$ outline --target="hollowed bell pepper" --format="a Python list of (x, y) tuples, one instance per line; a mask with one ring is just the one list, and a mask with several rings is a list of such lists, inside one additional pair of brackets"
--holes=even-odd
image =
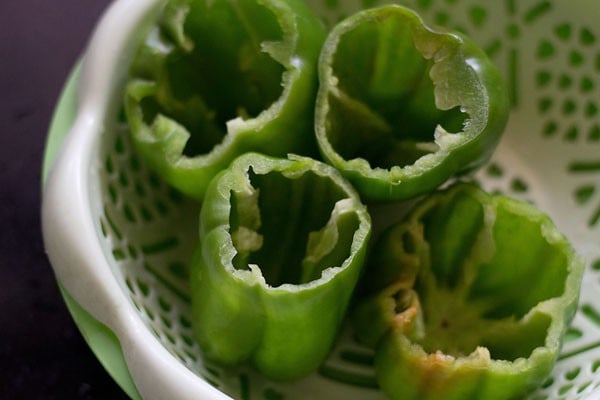
[(254, 151), (283, 157), (290, 152), (311, 156), (318, 153), (313, 132), (314, 99), (317, 91), (317, 59), (325, 34), (323, 25), (301, 0), (169, 0), (160, 19), (141, 46), (132, 62), (125, 100), (126, 114), (137, 150), (156, 172), (175, 187), (190, 196), (201, 199), (211, 178), (243, 152)]
[(192, 264), (191, 283), (193, 325), (194, 333), (205, 355), (226, 365), (248, 362), (269, 378), (283, 381), (298, 378), (316, 369), (327, 355), (345, 314), (349, 300), (361, 272), (371, 228), (369, 214), (352, 187), (332, 167), (309, 158), (292, 156), (288, 159), (276, 159), (252, 153), (242, 156), (213, 180), (207, 190), (200, 217), (200, 248)]
[(560, 234), (549, 218), (529, 204), (504, 197), (490, 195), (470, 184), (459, 184), (445, 191), (434, 194), (418, 205), (405, 220), (386, 231), (378, 241), (366, 271), (370, 293), (358, 305), (352, 317), (359, 339), (375, 348), (375, 366), (378, 383), (391, 399), (448, 400), (481, 399), (492, 400), (519, 399), (543, 381), (550, 372), (557, 357), (565, 331), (575, 313), (584, 266), (566, 239)]
[(430, 192), (454, 175), (470, 172), (484, 163), (494, 150), (507, 121), (509, 107), (507, 90), (499, 71), (483, 52), (468, 38), (458, 33), (442, 31), (427, 27), (416, 13), (402, 6), (390, 5), (362, 11), (342, 21), (329, 33), (320, 56), (319, 73), (320, 86), (317, 98), (315, 127), (319, 146), (324, 159), (339, 170), (350, 180), (365, 199), (373, 201), (399, 200)]

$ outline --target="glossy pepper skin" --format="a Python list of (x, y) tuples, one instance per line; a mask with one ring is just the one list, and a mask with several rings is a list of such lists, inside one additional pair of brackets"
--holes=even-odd
[(313, 132), (314, 99), (317, 91), (317, 59), (325, 34), (324, 26), (301, 0), (170, 0), (166, 4), (159, 21), (141, 45), (132, 62), (126, 89), (125, 106), (126, 115), (137, 150), (150, 166), (165, 180), (185, 194), (201, 200), (211, 179), (241, 154), (252, 151), (278, 156), (294, 153), (312, 156), (318, 153)]
[(550, 372), (559, 352), (564, 334), (576, 310), (583, 270), (583, 264), (565, 238), (557, 230), (549, 218), (531, 205), (501, 196), (490, 195), (473, 185), (462, 183), (432, 195), (414, 208), (404, 221), (391, 227), (377, 242), (366, 273), (370, 294), (361, 300), (352, 317), (359, 339), (375, 348), (375, 366), (378, 383), (390, 399), (416, 400), (443, 399), (451, 400), (480, 399), (493, 400), (520, 399), (544, 380)]
[(205, 356), (227, 365), (249, 362), (267, 377), (276, 380), (293, 380), (314, 371), (326, 357), (336, 336), (363, 265), (371, 228), (370, 216), (353, 188), (330, 166), (309, 158), (292, 156), (288, 159), (277, 159), (251, 153), (242, 156), (213, 180), (208, 188), (200, 217), (200, 247), (191, 268), (192, 317), (194, 332)]
[(457, 33), (435, 30), (425, 25), (416, 13), (402, 6), (390, 5), (359, 12), (344, 20), (332, 29), (325, 42), (320, 56), (319, 73), (320, 86), (316, 104), (315, 129), (322, 157), (352, 182), (364, 199), (373, 202), (383, 202), (406, 199), (430, 192), (454, 175), (467, 173), (476, 169), (490, 157), (505, 127), (509, 110), (507, 89), (499, 71), (483, 52), (470, 39)]

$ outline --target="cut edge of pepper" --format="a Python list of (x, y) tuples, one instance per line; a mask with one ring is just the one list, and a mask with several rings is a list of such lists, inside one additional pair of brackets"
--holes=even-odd
[[(474, 185), (460, 184), (446, 191), (467, 190), (473, 195), (491, 202), (491, 207), (495, 208), (501, 203), (511, 211), (536, 222), (539, 226), (542, 237), (551, 245), (557, 247), (560, 252), (566, 256), (566, 278), (562, 292), (558, 295), (540, 301), (515, 322), (520, 325), (541, 314), (548, 317), (549, 322), (545, 332), (543, 344), (532, 348), (530, 354), (510, 359), (494, 358), (486, 345), (479, 345), (467, 355), (451, 355), (439, 350), (435, 352), (427, 352), (423, 345), (411, 338), (413, 334), (425, 334), (405, 331), (415, 325), (419, 325), (414, 312), (404, 318), (397, 313), (395, 301), (387, 301), (378, 305), (375, 298), (394, 295), (398, 288), (406, 289), (403, 283), (391, 284), (370, 297), (371, 306), (365, 306), (366, 311), (376, 306), (385, 314), (381, 318), (389, 324), (389, 329), (376, 340), (366, 338), (372, 342), (366, 344), (374, 345), (378, 354), (381, 345), (389, 349), (391, 340), (399, 346), (395, 351), (403, 353), (402, 358), (409, 358), (425, 368), (447, 368), (450, 374), (461, 368), (467, 368), (487, 374), (495, 374), (503, 376), (516, 376), (527, 371), (526, 386), (532, 388), (540, 384), (550, 372), (559, 355), (565, 333), (576, 311), (580, 290), (579, 290), (585, 265), (565, 236), (560, 233), (550, 218), (542, 212), (526, 204), (502, 195), (491, 195), (476, 189)], [(419, 219), (420, 213), (414, 213), (427, 207), (434, 200), (426, 200), (411, 213), (411, 219)], [(401, 310), (401, 314), (411, 310)], [(412, 316), (413, 321), (406, 320)]]
[[(146, 94), (140, 98), (130, 97), (130, 90), (126, 90), (125, 104), (131, 110), (128, 114), (132, 116), (129, 123), (137, 127), (138, 134), (134, 134), (138, 149), (145, 147), (152, 148), (140, 150), (144, 153), (154, 153), (153, 157), (164, 161), (165, 179), (179, 181), (176, 177), (179, 171), (194, 171), (197, 176), (212, 176), (225, 167), (232, 159), (234, 154), (247, 145), (248, 137), (252, 136), (277, 119), (278, 115), (285, 109), (296, 87), (302, 84), (302, 68), (311, 68), (311, 60), (307, 58), (307, 54), (298, 54), (299, 46), (307, 40), (300, 37), (298, 30), (311, 23), (307, 17), (309, 10), (305, 4), (298, 2), (293, 3), (298, 7), (304, 7), (297, 13), (289, 3), (279, 0), (256, 0), (256, 2), (272, 12), (282, 33), (281, 41), (261, 41), (261, 50), (284, 68), (281, 77), (282, 91), (276, 100), (254, 117), (246, 119), (239, 115), (227, 121), (223, 139), (207, 153), (190, 156), (184, 155), (184, 148), (191, 136), (191, 132), (177, 121), (159, 113), (150, 124), (145, 123), (138, 103), (145, 97), (152, 95), (151, 91), (145, 90)], [(201, 199), (206, 188), (194, 189), (196, 185), (179, 182), (174, 185), (191, 197)], [(181, 32), (176, 38), (184, 48), (193, 47), (193, 41)], [(152, 83), (141, 79), (132, 79), (127, 86), (137, 85), (142, 86)], [(322, 32), (310, 33), (311, 37), (325, 36), (323, 25)], [(169, 132), (162, 132), (160, 126), (167, 126)], [(185, 6), (181, 13), (190, 12)], [(316, 54), (314, 64), (316, 65)]]
[[(321, 51), (319, 74), (321, 87), (318, 93), (315, 122), (315, 128), (322, 156), (341, 170), (355, 183), (360, 179), (373, 180), (384, 180), (390, 183), (390, 192), (396, 186), (403, 185), (407, 179), (427, 175), (432, 168), (437, 168), (449, 163), (455, 174), (463, 170), (470, 170), (486, 161), (492, 152), (488, 151), (481, 158), (459, 165), (463, 161), (449, 160), (453, 152), (472, 145), (486, 129), (492, 129), (496, 131), (488, 141), (495, 146), (508, 118), (508, 111), (503, 112), (504, 103), (508, 104), (508, 95), (501, 93), (495, 101), (502, 105), (492, 110), (505, 115), (494, 115), (494, 120), (490, 121), (490, 100), (487, 87), (478, 73), (483, 74), (477, 62), (477, 57), (484, 57), (487, 61), (487, 56), (466, 37), (455, 33), (438, 31), (425, 24), (421, 17), (409, 8), (397, 5), (388, 5), (376, 8), (364, 10), (339, 23), (330, 33)], [(434, 143), (439, 147), (436, 151), (423, 155), (412, 164), (388, 168), (374, 167), (364, 158), (344, 159), (333, 147), (328, 138), (327, 123), (330, 112), (328, 93), (337, 88), (338, 80), (332, 67), (338, 45), (341, 37), (364, 21), (377, 20), (380, 13), (392, 13), (410, 22), (413, 43), (424, 59), (432, 59), (433, 65), (429, 77), (434, 85), (436, 108), (441, 111), (457, 107), (467, 116), (461, 132), (449, 133), (439, 123), (433, 133), (433, 140), (429, 143)], [(455, 82), (457, 88), (464, 88), (464, 82), (453, 75), (444, 77), (438, 70), (449, 62), (452, 57), (458, 58), (459, 65), (464, 66), (462, 73), (468, 76), (477, 97), (458, 98), (445, 85)], [(428, 48), (426, 38), (433, 36), (445, 38), (450, 44)], [(491, 65), (494, 71), (487, 71), (491, 81), (501, 81), (500, 73)]]
[[(260, 175), (276, 172), (289, 179), (294, 179), (308, 172), (312, 172), (322, 178), (330, 180), (348, 196), (334, 203), (333, 213), (353, 213), (358, 218), (358, 226), (354, 233), (348, 254), (340, 266), (327, 267), (323, 270), (318, 278), (301, 283), (285, 283), (275, 286), (270, 285), (265, 278), (259, 266), (255, 264), (248, 264), (249, 270), (237, 269), (233, 264), (233, 259), (237, 253), (230, 230), (229, 222), (208, 229), (221, 231), (222, 238), (227, 240), (227, 246), (223, 246), (222, 250), (228, 247), (233, 248), (235, 252), (219, 251), (219, 257), (223, 267), (234, 276), (249, 285), (259, 285), (263, 290), (271, 292), (296, 292), (313, 290), (331, 281), (335, 276), (344, 271), (353, 263), (356, 257), (364, 257), (371, 231), (371, 223), (369, 214), (352, 186), (332, 167), (307, 157), (296, 155), (289, 155), (287, 159), (280, 159), (266, 156), (255, 153), (246, 153), (235, 160), (230, 167), (231, 173), (223, 173), (210, 184), (222, 184), (224, 179), (229, 180), (228, 189), (220, 191), (221, 200), (225, 206), (224, 211), (231, 212), (231, 192), (235, 191), (232, 187), (243, 182), (247, 189), (254, 190), (248, 176), (249, 169)], [(256, 164), (251, 161), (263, 158), (270, 160), (271, 166), (267, 166), (264, 162)]]

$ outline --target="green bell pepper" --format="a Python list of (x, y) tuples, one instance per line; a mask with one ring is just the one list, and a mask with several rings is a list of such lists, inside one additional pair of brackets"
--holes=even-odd
[(362, 298), (352, 317), (357, 334), (361, 341), (375, 348), (375, 370), (380, 387), (392, 399), (447, 400), (482, 399), (491, 400), (518, 399), (542, 382), (550, 372), (559, 352), (564, 334), (576, 310), (584, 264), (549, 218), (529, 204), (498, 195), (490, 195), (472, 184), (460, 183), (445, 191), (435, 193), (417, 205), (402, 222), (394, 225), (378, 240), (365, 273), (369, 294)]
[(212, 177), (243, 152), (254, 151), (283, 157), (291, 152), (311, 156), (318, 153), (313, 131), (314, 100), (318, 85), (316, 64), (325, 33), (323, 24), (301, 0), (171, 0), (166, 5), (157, 24), (140, 47), (132, 61), (125, 97), (126, 115), (137, 151), (162, 178), (187, 195), (201, 200)]
[(315, 370), (327, 355), (336, 336), (361, 271), (371, 230), (370, 216), (351, 185), (329, 165), (304, 157), (292, 156), (288, 159), (277, 159), (251, 153), (240, 157), (227, 169), (218, 174), (208, 188), (200, 216), (200, 247), (191, 266), (192, 321), (195, 335), (206, 357), (228, 365), (249, 362), (267, 377), (277, 380), (289, 380), (301, 377)]
[(402, 200), (430, 192), (454, 175), (467, 173), (479, 167), (490, 157), (505, 127), (509, 110), (507, 90), (499, 71), (483, 52), (468, 38), (458, 33), (435, 30), (426, 26), (416, 13), (402, 6), (390, 5), (358, 12), (334, 27), (325, 41), (320, 57), (319, 72), (320, 86), (316, 103), (315, 128), (319, 147), (324, 159), (350, 180), (365, 199), (372, 201)]

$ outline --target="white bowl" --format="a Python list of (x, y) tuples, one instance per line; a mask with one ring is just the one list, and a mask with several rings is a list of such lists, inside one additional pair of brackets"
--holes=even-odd
[[(134, 47), (156, 16), (163, 2), (156, 0), (116, 0), (101, 20), (87, 49), (82, 68), (67, 87), (50, 134), (47, 161), (48, 173), (43, 199), (43, 232), (47, 251), (71, 311), (95, 353), (130, 396), (151, 399), (209, 399), (248, 398), (323, 399), (329, 398), (384, 399), (374, 384), (369, 351), (356, 344), (346, 331), (324, 366), (310, 377), (290, 384), (272, 383), (246, 368), (224, 369), (203, 360), (200, 348), (192, 339), (186, 265), (197, 238), (197, 216), (199, 205), (180, 196), (161, 181), (138, 159), (130, 144), (126, 126), (119, 118), (125, 72)], [(494, 2), (482, 0), (408, 0), (402, 3), (418, 10), (427, 22), (462, 28), (486, 49), (506, 75), (514, 100), (507, 131), (491, 163), (476, 176), (486, 188), (533, 202), (550, 216), (587, 262), (580, 306), (553, 374), (529, 399), (600, 399), (600, 168), (600, 100), (597, 89), (600, 85), (600, 8), (593, 0), (506, 0)], [(330, 23), (372, 2), (311, 0), (312, 7)], [(77, 97), (72, 88), (77, 84), (79, 91)]]

